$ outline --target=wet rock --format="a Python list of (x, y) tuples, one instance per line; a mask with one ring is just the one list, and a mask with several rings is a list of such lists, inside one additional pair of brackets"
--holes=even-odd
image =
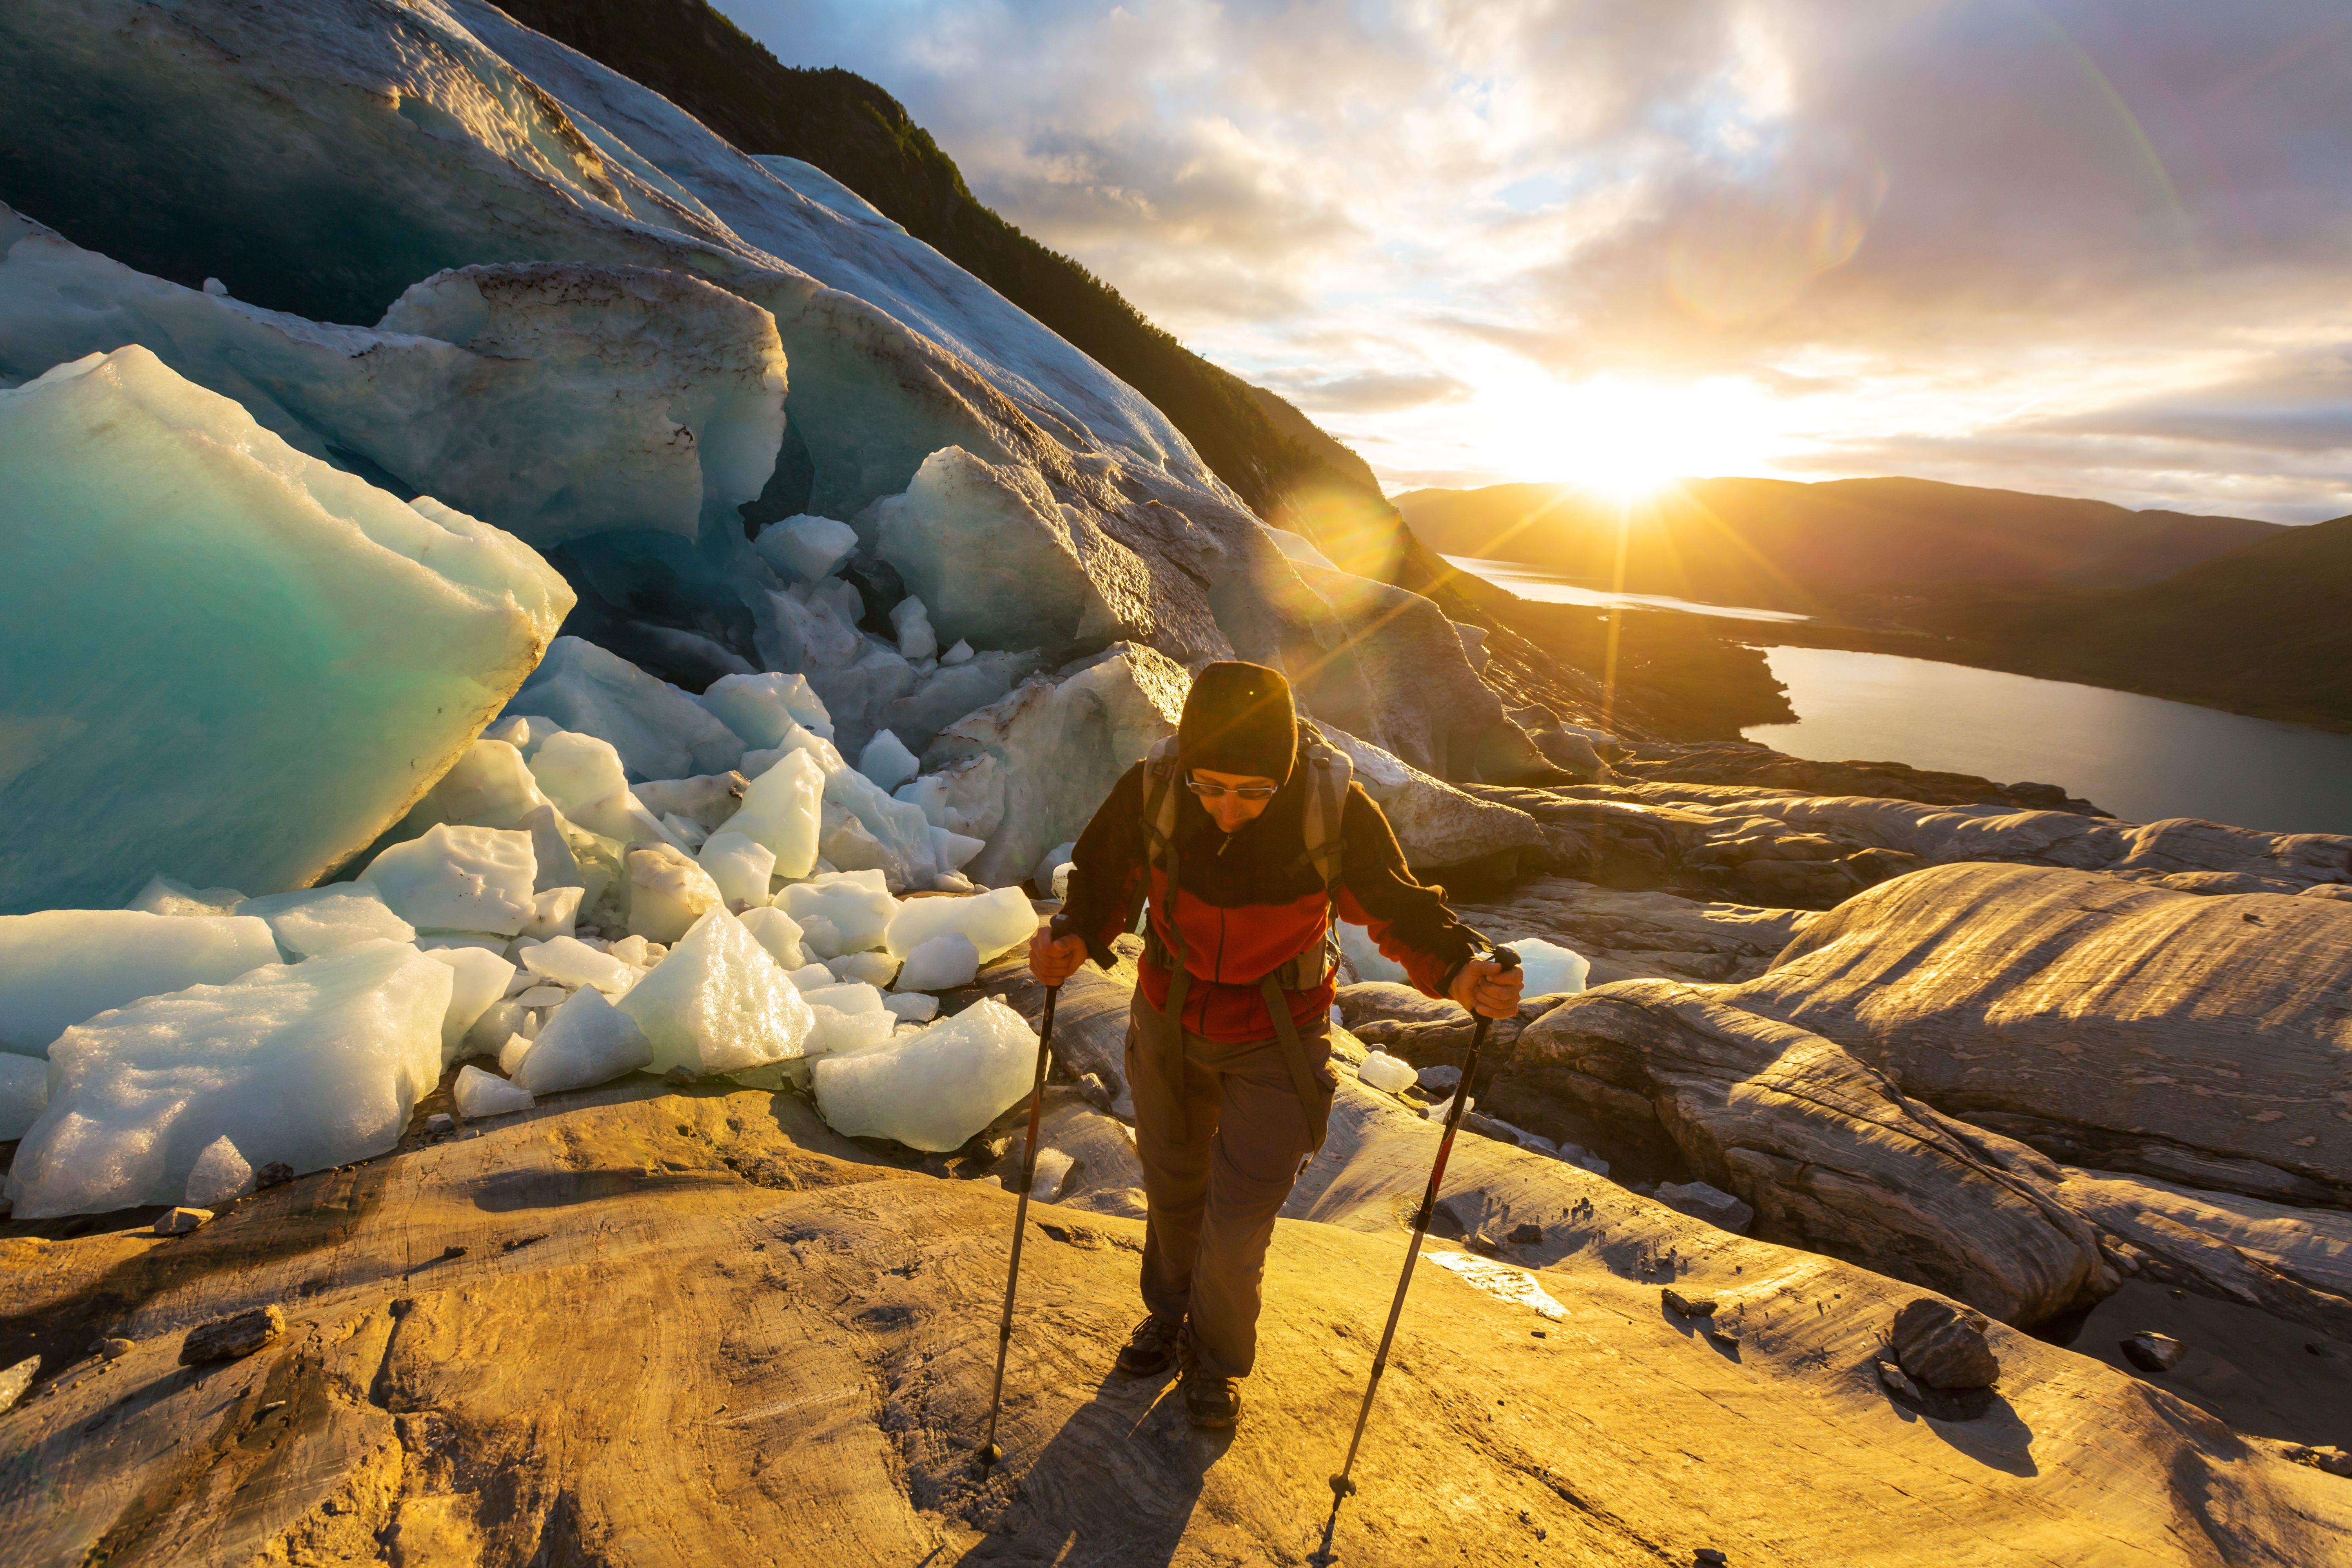
[(1985, 1320), (1979, 1314), (1963, 1311), (1944, 1301), (1922, 1297), (1904, 1307), (1895, 1319), (1889, 1341), (1898, 1364), (1910, 1376), (1933, 1389), (1954, 1391), (1990, 1387), (1999, 1379), (1999, 1360), (1985, 1339)]
[(281, 1309), (274, 1303), (206, 1323), (189, 1331), (184, 1342), (179, 1360), (185, 1366), (237, 1360), (267, 1347), (283, 1336), (286, 1325)]
[(256, 1172), (255, 1182), (257, 1191), (264, 1190), (291, 1182), (296, 1175), (290, 1164), (285, 1162), (269, 1162)]
[(672, 1066), (663, 1076), (665, 1082), (674, 1087), (690, 1087), (697, 1079), (697, 1074), (682, 1065)]
[(1461, 1068), (1449, 1063), (1423, 1068), (1418, 1073), (1418, 1082), (1421, 1088), (1431, 1094), (1450, 1097), (1458, 1087), (1461, 1080)]
[(1514, 1246), (1539, 1246), (1545, 1237), (1542, 1228), (1538, 1224), (1522, 1223), (1514, 1227), (1506, 1239)]
[(454, 1134), (456, 1128), (454, 1118), (447, 1113), (435, 1113), (426, 1119), (425, 1132), (427, 1138), (443, 1138)]
[(2118, 1342), (2118, 1347), (2127, 1361), (2142, 1371), (2159, 1374), (2170, 1372), (2186, 1355), (2188, 1347), (2181, 1342), (2164, 1334), (2148, 1330)]
[(207, 1209), (181, 1206), (172, 1208), (153, 1222), (152, 1233), (159, 1236), (178, 1236), (191, 1233), (211, 1221), (214, 1216), (213, 1212)]

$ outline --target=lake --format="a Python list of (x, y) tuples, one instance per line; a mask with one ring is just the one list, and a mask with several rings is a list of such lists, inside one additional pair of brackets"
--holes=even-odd
[(1800, 721), (1748, 729), (1744, 737), (1808, 760), (1894, 760), (1917, 768), (1973, 773), (2005, 783), (2053, 783), (2131, 822), (2188, 816), (2265, 831), (2352, 833), (2352, 737), (2130, 693), (1902, 657), (1811, 647), (1777, 647), (1763, 649)]
[(1751, 607), (1711, 605), (1672, 596), (1599, 589), (1528, 563), (1480, 558), (1443, 556), (1448, 563), (1528, 600), (1594, 606), (1664, 609), (1746, 620), (1790, 623), (1811, 618), (1800, 614)]

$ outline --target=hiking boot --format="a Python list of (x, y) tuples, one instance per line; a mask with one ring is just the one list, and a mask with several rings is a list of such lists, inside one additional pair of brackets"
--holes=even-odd
[(1213, 1429), (1231, 1428), (1236, 1424), (1243, 1403), (1235, 1379), (1211, 1376), (1195, 1366), (1187, 1369), (1182, 1383), (1185, 1405), (1191, 1424), (1196, 1427)]
[(1135, 1328), (1127, 1345), (1118, 1353), (1117, 1369), (1132, 1376), (1152, 1376), (1163, 1373), (1177, 1362), (1182, 1331), (1182, 1321), (1155, 1315), (1148, 1317)]

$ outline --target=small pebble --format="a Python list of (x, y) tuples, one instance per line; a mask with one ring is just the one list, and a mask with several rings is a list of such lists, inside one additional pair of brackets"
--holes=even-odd
[(128, 1353), (135, 1348), (135, 1342), (128, 1338), (117, 1337), (103, 1337), (95, 1342), (91, 1347), (91, 1352), (109, 1361), (116, 1360)]
[(454, 1118), (446, 1113), (435, 1113), (426, 1119), (425, 1132), (429, 1137), (445, 1136), (453, 1133), (457, 1128)]

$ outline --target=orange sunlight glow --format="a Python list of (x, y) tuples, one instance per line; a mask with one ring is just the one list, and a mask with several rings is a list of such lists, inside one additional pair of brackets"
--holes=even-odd
[(1475, 382), (1475, 395), (1451, 411), (1462, 423), (1463, 446), (1483, 465), (1517, 479), (1569, 483), (1626, 507), (1648, 499), (1681, 478), (1764, 471), (1783, 443), (1785, 414), (1757, 384), (1743, 378), (1717, 378), (1669, 384), (1603, 374), (1578, 382), (1564, 381), (1524, 365), (1489, 364)]

